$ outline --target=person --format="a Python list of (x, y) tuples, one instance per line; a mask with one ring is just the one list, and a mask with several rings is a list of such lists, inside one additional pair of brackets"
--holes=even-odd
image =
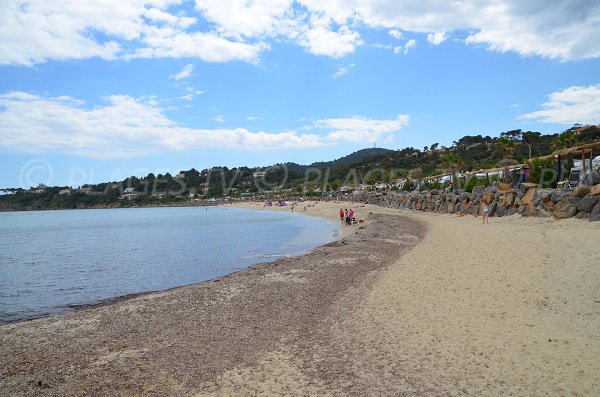
[(483, 220), (483, 224), (489, 223), (488, 214), (489, 209), (485, 201), (486, 200), (482, 200), (482, 206), (481, 204)]
[(354, 212), (352, 208), (349, 211), (348, 216), (350, 219), (350, 223), (352, 226), (352, 221), (354, 218)]
[(344, 210), (340, 208), (339, 216), (340, 216), (341, 223), (344, 224), (344, 220), (345, 216)]

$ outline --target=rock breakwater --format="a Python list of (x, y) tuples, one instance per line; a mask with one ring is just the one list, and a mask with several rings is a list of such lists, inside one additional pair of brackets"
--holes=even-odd
[(461, 190), (449, 191), (436, 190), (404, 192), (400, 191), (372, 196), (366, 199), (366, 203), (391, 208), (461, 215), (469, 214), (476, 215), (481, 215), (481, 202), (486, 201), (489, 211), (489, 216), (509, 216), (515, 214), (536, 217), (552, 217), (559, 219), (574, 217), (591, 221), (600, 221), (600, 185), (590, 186), (579, 186), (573, 189), (556, 189), (540, 188), (537, 184), (523, 183), (516, 188), (503, 184), (496, 184), (486, 189), (482, 186), (474, 187), (472, 193)]

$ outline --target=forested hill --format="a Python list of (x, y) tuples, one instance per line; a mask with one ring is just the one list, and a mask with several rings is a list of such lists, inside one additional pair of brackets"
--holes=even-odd
[[(73, 187), (66, 186), (19, 188), (6, 188), (0, 196), (0, 210), (14, 210), (136, 206), (185, 203), (191, 199), (206, 200), (211, 198), (277, 194), (293, 195), (334, 193), (344, 186), (346, 190), (356, 184), (394, 183), (400, 179), (419, 179), (426, 176), (459, 171), (467, 171), (497, 167), (509, 163), (516, 164), (531, 161), (532, 179), (539, 167), (556, 168), (551, 159), (535, 160), (535, 157), (549, 155), (555, 150), (590, 143), (600, 144), (600, 126), (583, 127), (575, 126), (559, 134), (544, 135), (537, 132), (517, 130), (502, 132), (499, 137), (476, 135), (467, 135), (454, 142), (449, 148), (436, 143), (420, 148), (411, 147), (395, 150), (376, 148), (364, 149), (335, 160), (304, 165), (293, 163), (276, 164), (270, 167), (251, 168), (247, 167), (213, 167), (209, 169), (182, 171), (177, 175), (151, 173), (144, 177), (132, 176), (123, 180)], [(564, 166), (567, 170), (572, 159), (567, 158)]]
[(315, 162), (308, 167), (317, 168), (324, 168), (342, 166), (350, 166), (364, 162), (381, 155), (391, 154), (395, 152), (395, 151), (389, 149), (381, 148), (366, 148), (332, 161), (324, 162)]

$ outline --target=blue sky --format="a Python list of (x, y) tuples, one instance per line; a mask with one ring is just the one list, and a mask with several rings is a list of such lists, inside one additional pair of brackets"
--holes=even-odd
[(28, 1), (4, 0), (0, 6), (0, 187), (30, 187), (39, 183), (75, 186), (142, 175), (216, 166), (265, 166), (288, 160), (303, 164), (334, 159), (372, 145), (394, 149), (412, 146), (421, 149), (434, 143), (448, 146), (467, 133), (498, 136), (500, 132), (518, 128), (549, 133), (561, 132), (575, 123), (600, 125), (600, 5), (595, 1), (496, 1), (332, 0), (327, 2), (312, 0), (160, 0)]

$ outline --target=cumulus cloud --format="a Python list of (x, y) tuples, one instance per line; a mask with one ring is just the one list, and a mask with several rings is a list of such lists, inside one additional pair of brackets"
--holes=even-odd
[(208, 62), (223, 62), (237, 60), (257, 62), (260, 52), (270, 47), (260, 41), (246, 42), (225, 38), (213, 32), (189, 31), (197, 22), (197, 16), (182, 16), (168, 13), (169, 6), (180, 4), (181, 0), (132, 0), (128, 1), (100, 0), (85, 2), (74, 0), (55, 1), (35, 0), (26, 1), (8, 0), (0, 2), (0, 64), (13, 64), (29, 66), (52, 59), (60, 60), (99, 57), (106, 60), (157, 57), (195, 57)]
[(315, 55), (320, 55), (329, 56), (335, 58), (340, 58), (354, 52), (355, 48), (363, 43), (358, 32), (351, 31), (348, 27), (344, 26), (337, 31), (330, 30), (328, 27), (318, 26), (308, 30), (304, 33), (299, 41), (300, 45), (304, 47), (311, 53)]
[(439, 32), (435, 33), (429, 33), (427, 36), (427, 41), (432, 44), (435, 45), (439, 45), (445, 41), (447, 37), (445, 32)]
[(486, 46), (489, 50), (547, 57), (564, 61), (600, 57), (600, 4), (590, 0), (549, 2), (545, 0), (501, 0), (495, 1), (475, 0), (467, 2), (426, 0), (269, 0), (186, 0), (99, 0), (83, 2), (78, 0), (49, 1), (43, 0), (3, 0), (0, 4), (0, 64), (32, 65), (50, 60), (80, 59), (98, 57), (108, 60), (141, 57), (194, 57), (207, 62), (243, 61), (257, 64), (261, 54), (271, 48), (270, 42), (283, 41), (299, 44), (312, 54), (339, 58), (352, 53), (363, 43), (360, 32), (362, 28), (385, 29), (392, 37), (399, 38), (405, 32), (425, 34), (430, 44), (439, 45), (454, 31), (469, 32), (465, 43)]
[(396, 29), (393, 29), (388, 32), (390, 36), (395, 37), (393, 38), (400, 39), (402, 36), (402, 32)]
[(573, 124), (577, 123), (588, 124), (596, 124), (600, 123), (600, 84), (586, 87), (576, 86), (569, 87), (561, 91), (554, 92), (548, 96), (548, 101), (544, 103), (541, 110), (525, 114), (519, 117), (522, 119), (534, 120), (546, 123), (552, 123)]
[(407, 55), (409, 51), (417, 46), (417, 43), (415, 39), (411, 39), (402, 46), (398, 46), (394, 47), (394, 53), (398, 54), (402, 53)]
[(315, 122), (314, 127), (329, 131), (326, 136), (326, 140), (338, 142), (342, 141), (357, 142), (372, 142), (382, 139), (386, 139), (395, 132), (408, 125), (411, 118), (407, 115), (401, 114), (396, 119), (390, 120), (379, 120), (356, 116), (349, 118), (332, 118), (319, 120)]
[(256, 150), (293, 148), (297, 149), (319, 147), (333, 144), (340, 141), (371, 142), (382, 137), (387, 137), (408, 124), (408, 116), (400, 115), (396, 120), (375, 120), (357, 116), (346, 119), (322, 119), (309, 126), (306, 133), (285, 130), (280, 132), (250, 131), (244, 128), (225, 129), (190, 128), (181, 125), (168, 117), (154, 98), (135, 98), (125, 95), (113, 95), (106, 98), (106, 104), (88, 109), (82, 101), (67, 96), (45, 97), (24, 92), (10, 92), (0, 96), (0, 148), (22, 152), (58, 152), (94, 158), (108, 158), (137, 156), (168, 150), (177, 150), (215, 148), (252, 149)]

